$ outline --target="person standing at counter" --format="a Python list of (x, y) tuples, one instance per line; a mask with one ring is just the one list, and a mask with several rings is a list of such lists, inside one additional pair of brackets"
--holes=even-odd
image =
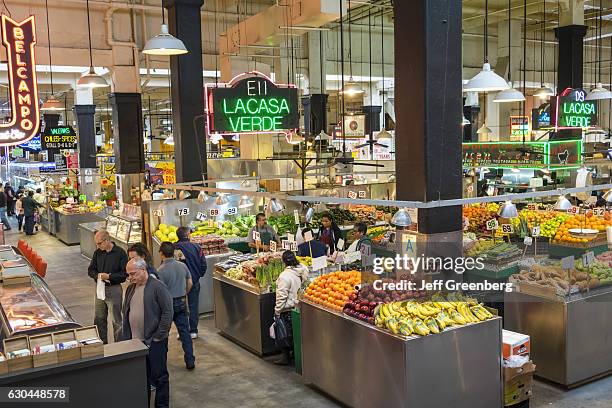
[(27, 194), (22, 200), (22, 206), (23, 204), (25, 223), (24, 228), (27, 235), (34, 235), (34, 221), (35, 213), (40, 205), (33, 198), (33, 191), (29, 190)]
[(149, 347), (146, 363), (147, 375), (147, 387), (150, 407), (151, 386), (155, 386), (155, 408), (169, 408), (169, 376), (167, 368), (168, 336), (173, 316), (172, 298), (166, 286), (156, 278), (147, 273), (147, 266), (144, 260), (137, 258), (128, 261), (126, 270), (130, 284), (126, 290), (126, 296), (123, 305), (123, 316), (120, 340), (139, 339)]
[[(258, 213), (256, 216), (256, 224), (250, 230), (248, 234), (248, 245), (251, 249), (252, 252), (256, 252), (258, 245), (260, 251), (269, 251), (269, 246), (271, 240), (275, 241), (280, 245), (280, 239), (277, 233), (271, 226), (267, 224), (266, 219), (266, 215), (263, 213)], [(257, 231), (260, 235), (260, 243), (256, 242), (253, 236), (253, 232)]]
[(15, 215), (15, 199), (16, 201), (15, 195), (16, 197), (15, 192), (9, 182), (7, 182), (4, 187), (4, 191), (6, 195), (7, 207), (7, 211), (9, 216), (11, 215)]
[(121, 326), (122, 318), (121, 313), (122, 297), (123, 293), (121, 285), (126, 279), (126, 266), (128, 259), (126, 252), (111, 241), (109, 233), (105, 230), (101, 230), (96, 233), (94, 237), (97, 248), (92, 257), (88, 270), (88, 274), (97, 284), (98, 278), (105, 282), (105, 299), (101, 300), (96, 296), (95, 300), (94, 319), (94, 323), (98, 328), (101, 340), (106, 344), (108, 343), (107, 324), (109, 308), (112, 316), (112, 322), (114, 334), (114, 339), (117, 340)]
[(318, 240), (325, 244), (329, 249), (332, 255), (337, 249), (337, 245), (339, 241), (342, 237), (342, 233), (340, 229), (333, 219), (332, 215), (328, 212), (324, 212), (321, 218), (321, 224), (322, 226), (319, 232), (319, 236)]
[(22, 230), (24, 217), (23, 200), (24, 196), (23, 192), (18, 191), (16, 197), (17, 199), (15, 203), (15, 207), (16, 215), (18, 223), (18, 229), (21, 233)]
[(190, 272), (192, 281), (192, 286), (187, 295), (189, 314), (189, 328), (191, 338), (195, 340), (198, 336), (199, 306), (200, 285), (199, 280), (206, 274), (207, 266), (205, 256), (201, 247), (194, 243), (190, 242), (190, 231), (188, 227), (180, 227), (176, 232), (179, 240), (175, 245), (175, 249), (179, 252), (174, 254), (186, 264)]
[(6, 194), (2, 191), (0, 191), (0, 219), (6, 231), (11, 230), (11, 227), (9, 221), (7, 217), (7, 198)]
[(177, 329), (184, 353), (184, 359), (187, 369), (191, 370), (195, 368), (195, 357), (193, 353), (193, 346), (190, 334), (189, 320), (186, 301), (186, 297), (192, 286), (192, 280), (190, 272), (188, 268), (184, 263), (176, 261), (174, 257), (174, 245), (170, 242), (162, 242), (159, 251), (162, 261), (158, 271), (160, 280), (166, 285), (173, 299), (173, 321)]

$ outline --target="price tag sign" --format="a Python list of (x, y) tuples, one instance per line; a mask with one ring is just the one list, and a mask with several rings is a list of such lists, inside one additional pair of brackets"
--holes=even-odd
[(209, 210), (209, 215), (212, 217), (218, 216), (220, 212), (219, 213), (219, 209), (215, 208), (213, 208)]
[(343, 238), (339, 239), (337, 244), (336, 247), (337, 250), (342, 251), (344, 248), (345, 242)]
[(574, 215), (579, 213), (579, 208), (577, 206), (573, 206), (567, 210), (567, 213), (571, 214), (575, 214)]
[(348, 198), (352, 199), (356, 199), (357, 197), (357, 193), (353, 191), (349, 191), (348, 194)]
[(562, 258), (561, 261), (562, 269), (567, 270), (569, 270), (574, 269), (575, 261), (575, 260), (574, 256), (567, 256), (569, 257)]
[(276, 241), (272, 241), (274, 240), (270, 241), (269, 248), (270, 246), (270, 251), (275, 252), (277, 251), (277, 245)]
[(295, 241), (295, 237), (294, 234), (289, 233), (287, 236), (287, 240), (290, 242), (294, 242)]
[(537, 205), (535, 204), (528, 204), (527, 207), (528, 210), (533, 211), (537, 210)]
[(596, 216), (600, 216), (600, 217), (605, 215), (605, 208), (601, 207), (597, 207), (593, 209), (593, 214)]
[(294, 241), (290, 243), (290, 250), (296, 252), (298, 250), (298, 246), (297, 242)]
[(358, 197), (361, 198), (366, 198), (366, 191), (362, 190), (361, 190), (359, 191), (358, 192)]
[(540, 236), (541, 231), (541, 227), (539, 226), (534, 226), (532, 229), (532, 235), (533, 237), (537, 237)]
[(531, 246), (533, 242), (533, 238), (528, 236), (527, 235), (524, 239), (524, 245), (527, 246)]
[(256, 231), (253, 231), (252, 233), (252, 237), (254, 241), (261, 241), (260, 233)]
[(204, 221), (207, 217), (205, 216), (207, 215), (201, 212), (197, 212), (196, 216), (196, 220), (200, 221)]
[(208, 222), (208, 227), (213, 228), (215, 224), (214, 221), (215, 220), (209, 219)]
[(595, 259), (595, 256), (593, 251), (588, 251), (582, 255), (582, 263), (584, 267), (587, 267), (593, 263)]
[(514, 233), (514, 229), (512, 224), (502, 224), (501, 227), (503, 233), (506, 234), (510, 234)]
[(227, 210), (227, 214), (230, 215), (235, 215), (239, 212), (238, 211), (237, 207), (229, 207)]
[(178, 215), (181, 216), (186, 216), (190, 214), (190, 209), (188, 208), (179, 208), (178, 211)]
[(319, 256), (321, 257), (312, 258), (312, 267), (313, 271), (317, 271), (323, 269), (327, 267), (327, 257), (325, 256)]
[(282, 240), (281, 243), (282, 249), (285, 250), (291, 250), (291, 242), (287, 240)]
[(495, 219), (491, 219), (487, 221), (486, 222), (486, 229), (489, 230), (489, 231), (498, 229), (498, 221)]
[(550, 204), (546, 206), (546, 211), (553, 211), (555, 210), (554, 205)]
[(312, 231), (306, 231), (306, 233), (304, 235), (304, 241), (307, 242), (312, 241), (313, 239)]
[(165, 210), (163, 209), (154, 209), (152, 212), (153, 216), (157, 217), (161, 217), (165, 216)]
[(296, 225), (299, 225), (300, 223), (300, 217), (299, 212), (298, 210), (294, 210), (293, 215), (294, 213), (294, 221)]

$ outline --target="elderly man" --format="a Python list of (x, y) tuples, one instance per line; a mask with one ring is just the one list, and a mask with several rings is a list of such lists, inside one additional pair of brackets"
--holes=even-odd
[(125, 300), (123, 306), (123, 324), (121, 332), (121, 340), (139, 339), (149, 346), (149, 353), (147, 357), (147, 380), (150, 400), (150, 390), (152, 385), (156, 388), (155, 403), (155, 408), (169, 407), (169, 377), (167, 368), (168, 335), (173, 317), (173, 303), (170, 293), (164, 284), (147, 272), (147, 263), (139, 258), (134, 258), (128, 262), (126, 269), (130, 284), (126, 290)]
[(107, 325), (108, 313), (110, 309), (114, 334), (114, 339), (117, 340), (122, 320), (121, 312), (122, 302), (122, 289), (121, 285), (126, 279), (126, 264), (128, 260), (126, 252), (111, 241), (109, 233), (105, 230), (101, 230), (96, 233), (94, 238), (97, 248), (93, 255), (88, 270), (88, 275), (96, 282), (100, 279), (105, 283), (105, 300), (99, 299), (96, 295), (95, 302), (95, 310), (94, 323), (98, 328), (101, 340), (106, 344), (108, 342)]

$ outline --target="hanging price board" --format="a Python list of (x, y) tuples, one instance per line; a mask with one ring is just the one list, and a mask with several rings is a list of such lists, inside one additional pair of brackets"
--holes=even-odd
[(514, 233), (514, 229), (512, 224), (502, 224), (501, 227), (503, 233), (506, 234), (510, 234)]
[(498, 221), (495, 219), (491, 219), (486, 222), (486, 229), (489, 230), (489, 231), (498, 229)]
[(214, 208), (209, 210), (209, 215), (212, 217), (218, 216), (220, 213), (219, 209)]
[(356, 199), (357, 197), (357, 193), (353, 191), (349, 191), (348, 194), (348, 198), (352, 199)]
[(196, 216), (196, 220), (200, 221), (204, 221), (207, 217), (205, 216), (207, 215), (201, 212), (197, 212)]
[(229, 207), (227, 210), (227, 214), (230, 215), (236, 215), (238, 212), (237, 207)]
[(362, 190), (361, 190), (359, 191), (358, 192), (358, 197), (361, 198), (366, 198), (366, 191)]
[(291, 243), (291, 247), (290, 250), (296, 252), (298, 249), (298, 245), (296, 241), (292, 241)]
[(165, 210), (163, 209), (156, 209), (152, 210), (153, 217), (161, 217), (165, 216)]
[(555, 209), (554, 205), (550, 204), (546, 206), (546, 211), (554, 211)]
[(190, 214), (190, 209), (188, 208), (179, 208), (178, 211), (178, 216), (186, 216)]

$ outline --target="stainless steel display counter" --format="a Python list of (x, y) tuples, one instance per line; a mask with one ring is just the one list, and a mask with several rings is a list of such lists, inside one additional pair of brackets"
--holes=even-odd
[(106, 222), (104, 221), (97, 221), (95, 222), (81, 223), (79, 226), (80, 246), (81, 250), (81, 254), (90, 259), (92, 258), (94, 253), (96, 249), (95, 241), (94, 237), (96, 232), (100, 230), (105, 228)]
[(353, 407), (434, 408), (446, 407), (461, 408), (499, 408), (503, 406), (503, 388), (501, 364), (501, 317), (486, 321), (443, 331), (439, 334), (405, 339), (352, 318), (325, 310), (307, 301), (301, 301), (302, 370), (304, 381), (314, 386), (347, 405)]
[(536, 375), (559, 384), (572, 387), (612, 372), (612, 298), (612, 288), (604, 287), (592, 291), (588, 294), (578, 294), (567, 300), (553, 300), (522, 293), (513, 292), (505, 294), (504, 321), (504, 329), (526, 334), (531, 337), (531, 357), (537, 368)]
[(55, 217), (55, 236), (61, 241), (67, 245), (75, 245), (80, 243), (80, 239), (79, 224), (97, 221), (104, 221), (103, 217), (95, 213), (71, 214), (63, 214), (53, 210), (49, 217)]
[(273, 339), (269, 337), (269, 328), (273, 322), (275, 299), (275, 293), (260, 294), (254, 288), (247, 284), (226, 278), (223, 274), (215, 272), (213, 279), (214, 288), (215, 322), (216, 328), (220, 330), (221, 334), (252, 352), (261, 356), (274, 353), (278, 350)]
[[(104, 355), (89, 358), (81, 359), (24, 370), (0, 376), (0, 387), (69, 387), (69, 402), (60, 404), (50, 403), (51, 406), (100, 408), (117, 407), (147, 407), (146, 357), (149, 350), (139, 339), (109, 344), (104, 346)], [(33, 406), (37, 405), (20, 402), (15, 404), (7, 403), (2, 404), (2, 408)], [(39, 403), (38, 406), (49, 406), (49, 404)], [(97, 384), (106, 384), (106, 386), (94, 386)]]

